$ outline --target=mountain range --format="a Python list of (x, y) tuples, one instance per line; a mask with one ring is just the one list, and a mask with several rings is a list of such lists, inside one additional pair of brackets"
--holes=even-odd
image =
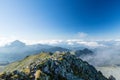
[[(58, 52), (56, 53), (63, 52), (69, 52), (76, 55), (76, 56), (81, 58), (86, 61), (95, 66), (101, 66), (116, 65), (120, 65), (119, 60), (120, 60), (120, 56), (119, 52), (120, 52), (119, 46), (114, 47), (116, 46), (103, 47), (95, 48), (93, 49), (84, 47), (76, 46), (77, 47), (73, 46), (62, 46), (65, 44), (61, 45), (52, 45), (40, 44), (26, 45), (25, 43), (18, 40), (16, 40), (2, 47), (0, 47), (0, 65), (5, 65), (9, 63), (23, 59), (27, 56), (37, 54), (41, 52), (51, 52), (52, 54)], [(111, 45), (116, 42), (113, 41), (111, 44), (108, 42), (100, 42), (102, 43), (106, 43), (107, 45)], [(113, 59), (112, 60), (112, 61), (109, 60)]]
[(18, 40), (16, 40), (12, 42), (11, 43), (6, 45), (2, 47), (0, 47), (0, 60), (1, 64), (5, 64), (9, 62), (12, 62), (23, 59), (24, 58), (29, 55), (37, 54), (41, 52), (49, 52), (53, 53), (58, 52), (67, 52), (74, 51), (76, 55), (80, 55), (85, 53), (88, 51), (89, 52), (90, 51), (91, 53), (91, 51), (87, 49), (83, 50), (83, 52), (81, 52), (82, 50), (80, 52), (80, 54), (78, 53), (79, 51), (78, 49), (74, 49), (73, 47), (73, 49), (65, 48), (59, 46), (45, 45), (41, 44), (27, 45), (24, 43)]
[(43, 51), (45, 52), (49, 52), (64, 51), (70, 51), (68, 49), (60, 47), (47, 45), (37, 44), (31, 45), (27, 45), (24, 43), (18, 40), (17, 40), (15, 41), (14, 41), (9, 44), (2, 47), (0, 47), (0, 61), (2, 62), (6, 62), (4, 61), (9, 62), (7, 61), (11, 62), (22, 59), (27, 56), (30, 55), (39, 53)]

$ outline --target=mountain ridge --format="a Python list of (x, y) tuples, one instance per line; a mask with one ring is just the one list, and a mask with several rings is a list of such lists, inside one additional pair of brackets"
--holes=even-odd
[(93, 66), (89, 64), (85, 61), (83, 61), (79, 58), (78, 58), (74, 55), (68, 52), (66, 53), (57, 53), (52, 55), (48, 53), (43, 53), (31, 56), (29, 56), (22, 60), (18, 62), (15, 62), (11, 64), (5, 68), (5, 72), (3, 73), (1, 73), (0, 78), (3, 79), (8, 80), (6, 79), (13, 80), (18, 80), (16, 79), (25, 80), (56, 80), (112, 80), (107, 78), (103, 76), (101, 72), (96, 70)]

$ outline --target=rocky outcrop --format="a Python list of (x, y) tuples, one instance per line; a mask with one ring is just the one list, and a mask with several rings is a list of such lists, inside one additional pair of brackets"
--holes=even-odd
[[(13, 62), (14, 66), (11, 68), (13, 69), (12, 71), (8, 65), (9, 69), (5, 68), (7, 69), (6, 72), (0, 74), (0, 78), (4, 80), (110, 80), (108, 79), (107, 78), (103, 76), (101, 72), (96, 70), (93, 66), (88, 64), (87, 62), (83, 61), (75, 56), (76, 55), (73, 55), (69, 53), (61, 53), (57, 54), (49, 55), (45, 53), (35, 56), (32, 56), (35, 58), (33, 58), (29, 56), (25, 59), (22, 61), (17, 62), (19, 63), (14, 63)], [(25, 61), (26, 63), (28, 59), (28, 62), (31, 58), (32, 59), (30, 63), (26, 65), (27, 64), (24, 64)], [(13, 67), (17, 67), (16, 69), (18, 70), (14, 70), (15, 69)], [(11, 64), (10, 66), (12, 66)], [(22, 65), (24, 66), (21, 66)], [(16, 65), (17, 64), (17, 66)]]
[(109, 80), (117, 80), (111, 75), (109, 78)]

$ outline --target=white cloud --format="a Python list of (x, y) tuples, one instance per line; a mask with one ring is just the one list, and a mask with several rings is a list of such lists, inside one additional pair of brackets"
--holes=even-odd
[(97, 47), (106, 46), (103, 44), (101, 44), (95, 41), (89, 41), (74, 39), (69, 40), (71, 39), (67, 40), (40, 40), (36, 41), (32, 40), (19, 40), (24, 42), (28, 45), (37, 44), (39, 43), (40, 44), (55, 45), (60, 46), (60, 45), (64, 45), (65, 46), (67, 45), (70, 46), (68, 45), (73, 46), (77, 46), (90, 47)]
[[(70, 46), (83, 46), (83, 47), (100, 47), (100, 46), (104, 46), (103, 44), (101, 44), (95, 41), (85, 41), (85, 40), (79, 40), (79, 39), (69, 39), (69, 40), (39, 40), (39, 41), (30, 41), (30, 40), (24, 40), (23, 42), (25, 42), (27, 45), (31, 45), (31, 44), (37, 44), (37, 43), (40, 43), (40, 44), (47, 44), (47, 45), (58, 45), (59, 46), (59, 45), (65, 45), (65, 46), (68, 45), (68, 46), (70, 45)], [(22, 41), (22, 40), (21, 41)]]
[[(0, 37), (0, 46), (4, 46), (4, 45), (9, 43), (15, 40), (19, 40), (26, 43), (28, 45), (36, 44), (40, 43), (41, 44), (53, 45), (60, 46), (60, 45), (64, 46), (68, 45), (66, 46), (72, 46), (77, 47), (75, 46), (80, 47), (78, 46), (85, 47), (89, 47), (93, 48), (98, 47), (105, 47), (110, 45), (111, 43), (111, 46), (120, 46), (120, 41), (116, 40), (112, 41), (114, 40), (110, 41), (88, 41), (81, 39), (75, 39), (61, 40), (25, 40), (19, 39), (14, 36), (9, 37), (1, 36)], [(82, 36), (80, 37), (83, 37), (83, 33), (79, 34)]]
[[(63, 42), (63, 40), (36, 40), (38, 41), (34, 40), (23, 40), (23, 43), (24, 41), (27, 45), (38, 44), (38, 43), (41, 44), (53, 45), (58, 44)], [(21, 39), (21, 41), (22, 41), (22, 40)]]
[(58, 44), (62, 42), (62, 40), (43, 40), (45, 41), (42, 40), (40, 41), (39, 42), (39, 43), (44, 44), (53, 45)]
[(15, 40), (16, 40), (16, 38), (12, 36), (10, 37), (0, 36), (0, 46), (4, 46), (4, 45), (9, 43)]
[(103, 45), (96, 42), (88, 42), (82, 41), (84, 42), (77, 42), (78, 44), (82, 44), (88, 46), (94, 47), (103, 46)]

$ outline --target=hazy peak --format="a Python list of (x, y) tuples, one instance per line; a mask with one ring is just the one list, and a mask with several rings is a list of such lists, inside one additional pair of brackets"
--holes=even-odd
[(16, 46), (14, 47), (19, 46), (25, 46), (25, 43), (22, 42), (18, 40), (16, 40), (12, 42), (8, 45), (7, 46), (12, 47)]

